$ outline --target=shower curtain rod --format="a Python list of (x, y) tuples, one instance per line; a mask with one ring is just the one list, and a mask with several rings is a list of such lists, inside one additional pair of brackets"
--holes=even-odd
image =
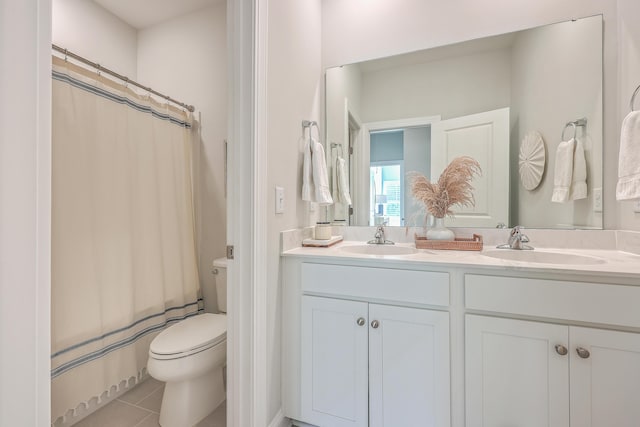
[(99, 72), (104, 72), (124, 82), (135, 86), (184, 108), (190, 112), (194, 112), (195, 110), (194, 106), (183, 103), (174, 99), (169, 96), (156, 91), (124, 76), (116, 72), (104, 67), (97, 63), (91, 61), (66, 49), (60, 47), (52, 43), (52, 49), (64, 54), (66, 60), (66, 57), (70, 57), (78, 61), (88, 65), (94, 68)]

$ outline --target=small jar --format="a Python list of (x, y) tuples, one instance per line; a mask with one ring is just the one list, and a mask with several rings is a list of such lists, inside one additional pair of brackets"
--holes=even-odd
[(332, 235), (332, 227), (330, 222), (317, 222), (315, 228), (315, 240), (327, 240), (331, 239)]

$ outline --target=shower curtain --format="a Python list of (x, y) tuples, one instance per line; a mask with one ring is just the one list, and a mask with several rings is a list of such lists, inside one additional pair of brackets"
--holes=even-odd
[(151, 340), (164, 326), (198, 313), (199, 283), (196, 262), (191, 166), (191, 119), (182, 111), (156, 102), (110, 80), (54, 57), (53, 78), (53, 94), (52, 261), (52, 420), (64, 420), (91, 404), (96, 404), (139, 379), (144, 372)]

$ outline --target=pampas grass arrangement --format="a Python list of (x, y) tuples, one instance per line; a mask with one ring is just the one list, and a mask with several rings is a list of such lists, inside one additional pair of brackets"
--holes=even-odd
[(455, 158), (443, 171), (436, 183), (432, 183), (424, 175), (417, 173), (410, 174), (412, 195), (417, 200), (423, 203), (428, 212), (438, 219), (447, 216), (453, 216), (452, 206), (459, 205), (464, 207), (475, 205), (471, 181), (474, 176), (480, 176), (482, 172), (479, 163), (471, 157), (464, 156)]

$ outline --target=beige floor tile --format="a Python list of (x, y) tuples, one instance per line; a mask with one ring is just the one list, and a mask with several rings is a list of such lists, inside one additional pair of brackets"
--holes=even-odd
[(194, 427), (226, 427), (226, 400), (212, 413)]
[(152, 413), (140, 423), (135, 426), (136, 427), (160, 427), (159, 422), (159, 414)]
[(163, 387), (157, 389), (151, 394), (144, 399), (137, 403), (136, 405), (156, 413), (159, 413), (160, 411), (164, 389)]
[(133, 388), (129, 391), (118, 398), (118, 399), (128, 403), (136, 404), (152, 394), (155, 391), (159, 388), (164, 386), (164, 383), (153, 378), (149, 377), (144, 381)]
[(149, 415), (149, 411), (129, 405), (129, 404), (114, 400), (103, 408), (97, 411), (73, 426), (76, 427), (132, 427), (136, 425)]

